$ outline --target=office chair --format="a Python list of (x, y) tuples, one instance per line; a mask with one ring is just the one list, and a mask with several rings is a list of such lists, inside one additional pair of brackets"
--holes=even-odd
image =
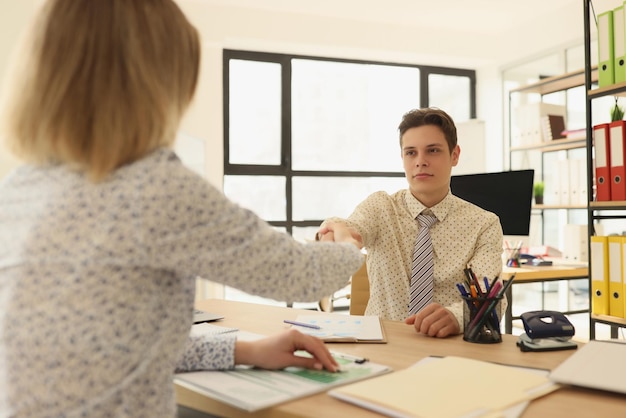
[(369, 279), (368, 279), (366, 263), (364, 258), (364, 262), (359, 270), (352, 275), (349, 281), (350, 287), (350, 293), (346, 294), (337, 294), (337, 292), (321, 299), (318, 303), (318, 310), (325, 312), (334, 312), (334, 302), (341, 299), (347, 299), (350, 301), (349, 312), (352, 315), (363, 315), (369, 299)]

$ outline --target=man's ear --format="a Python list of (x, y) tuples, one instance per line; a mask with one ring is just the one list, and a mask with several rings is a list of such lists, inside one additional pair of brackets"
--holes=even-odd
[(456, 145), (451, 154), (452, 160), (452, 166), (456, 166), (458, 163), (461, 150), (459, 145)]

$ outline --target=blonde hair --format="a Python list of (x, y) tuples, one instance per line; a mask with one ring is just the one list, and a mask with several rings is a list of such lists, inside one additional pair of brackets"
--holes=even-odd
[(193, 96), (199, 71), (200, 45), (198, 33), (172, 0), (47, 0), (27, 39), (26, 53), (11, 86), (13, 91), (5, 103), (6, 133), (9, 148), (24, 160), (39, 164), (66, 164), (84, 171), (93, 181), (99, 181), (120, 166), (135, 161), (157, 148), (173, 144), (180, 120)]

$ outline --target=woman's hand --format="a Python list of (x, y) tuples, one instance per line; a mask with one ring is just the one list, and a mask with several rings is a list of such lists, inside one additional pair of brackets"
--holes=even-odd
[[(323, 341), (315, 337), (303, 334), (295, 330), (288, 331), (256, 341), (237, 341), (235, 348), (235, 364), (245, 364), (267, 369), (280, 369), (290, 366), (294, 366), (319, 370), (325, 369), (334, 372), (338, 370), (339, 366), (326, 347)], [(313, 358), (298, 356), (293, 353), (299, 350), (304, 350), (311, 354)]]

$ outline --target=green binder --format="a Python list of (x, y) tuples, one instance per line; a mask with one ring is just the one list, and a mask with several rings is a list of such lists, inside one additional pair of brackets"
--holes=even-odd
[(598, 14), (598, 49), (599, 57), (598, 61), (599, 81), (599, 87), (609, 86), (615, 83), (614, 58), (613, 18), (613, 9), (605, 12)]
[(626, 81), (626, 25), (624, 4), (613, 9), (613, 20), (614, 54), (614, 83), (620, 83)]

